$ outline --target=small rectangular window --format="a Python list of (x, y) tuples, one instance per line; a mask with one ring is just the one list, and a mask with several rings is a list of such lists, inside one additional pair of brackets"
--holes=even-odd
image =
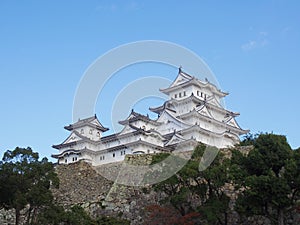
[(113, 157), (115, 157), (115, 153), (113, 153)]
[(184, 96), (186, 96), (186, 91), (184, 91)]
[(179, 94), (179, 99), (181, 96), (181, 91)]
[(175, 94), (175, 98), (177, 98), (177, 94)]

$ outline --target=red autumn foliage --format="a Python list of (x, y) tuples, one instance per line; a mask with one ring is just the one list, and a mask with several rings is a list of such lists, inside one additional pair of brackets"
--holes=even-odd
[(170, 208), (164, 207), (157, 205), (151, 205), (147, 207), (146, 206), (147, 213), (147, 217), (144, 224), (147, 225), (191, 225), (200, 224), (196, 222), (199, 220), (200, 214), (196, 212), (192, 212), (187, 214), (183, 216), (176, 210), (174, 208)]

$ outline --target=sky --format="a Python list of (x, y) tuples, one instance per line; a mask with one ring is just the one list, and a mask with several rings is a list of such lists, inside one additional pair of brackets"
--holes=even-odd
[[(124, 44), (144, 40), (159, 40), (174, 43), (189, 49), (202, 58), (213, 72), (222, 90), (231, 93), (225, 99), (226, 108), (241, 113), (237, 120), (242, 128), (251, 130), (251, 133), (268, 132), (285, 135), (293, 149), (300, 147), (299, 129), (300, 125), (299, 87), (300, 79), (300, 1), (279, 0), (235, 1), (115, 1), (92, 0), (88, 1), (28, 1), (1, 0), (0, 5), (0, 131), (0, 156), (8, 149), (30, 146), (42, 156), (49, 157), (58, 151), (50, 147), (61, 142), (70, 134), (62, 127), (71, 123), (74, 97), (80, 81), (88, 67), (99, 57), (112, 49)], [(120, 90), (141, 77), (161, 76), (171, 80), (175, 79), (178, 69), (174, 67), (152, 63), (146, 63), (128, 67), (115, 74), (99, 95), (94, 111), (103, 125), (112, 129), (111, 109), (113, 100)], [(145, 114), (149, 113), (148, 106), (156, 106), (160, 104), (161, 99), (145, 99), (143, 103), (138, 103), (132, 107), (137, 111)]]

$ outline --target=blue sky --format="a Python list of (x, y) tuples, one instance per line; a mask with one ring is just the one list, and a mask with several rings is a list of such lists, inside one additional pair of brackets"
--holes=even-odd
[[(300, 145), (299, 133), (300, 121), (299, 93), (300, 73), (299, 61), (300, 57), (300, 2), (280, 0), (274, 1), (101, 1), (15, 1), (1, 0), (0, 5), (0, 75), (1, 79), (0, 94), (0, 154), (10, 148), (30, 146), (44, 156), (49, 156), (57, 151), (51, 148), (51, 144), (59, 144), (69, 135), (62, 127), (72, 122), (72, 113), (73, 99), (80, 80), (88, 66), (96, 59), (111, 49), (126, 43), (143, 40), (161, 40), (176, 43), (193, 51), (204, 59), (214, 73), (220, 84), (221, 89), (231, 94), (225, 99), (227, 108), (241, 113), (238, 121), (243, 128), (256, 132), (272, 132), (286, 135), (292, 147), (297, 149)], [(131, 80), (143, 76), (155, 75), (175, 79), (177, 72), (177, 68), (147, 64), (126, 69), (112, 79), (111, 88), (104, 90), (99, 97), (95, 110), (101, 122), (111, 128), (110, 113), (112, 96)], [(144, 103), (134, 108), (143, 113), (148, 113)]]

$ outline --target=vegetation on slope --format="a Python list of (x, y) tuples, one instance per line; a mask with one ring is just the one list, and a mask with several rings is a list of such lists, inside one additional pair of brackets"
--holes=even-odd
[[(166, 194), (160, 205), (150, 205), (145, 208), (146, 212), (145, 224), (231, 224), (230, 217), (234, 209), (238, 214), (241, 222), (245, 221), (248, 217), (260, 215), (269, 220), (273, 224), (286, 224), (287, 215), (300, 211), (300, 149), (292, 150), (287, 141), (285, 136), (272, 134), (261, 134), (254, 136), (247, 136), (241, 145), (252, 145), (253, 149), (248, 153), (244, 153), (239, 150), (240, 146), (230, 149), (231, 157), (220, 152), (210, 166), (204, 170), (199, 170), (199, 163), (206, 149), (205, 145), (199, 145), (195, 150), (191, 158), (181, 170), (166, 180), (152, 186), (157, 192)], [(129, 221), (108, 217), (101, 217), (93, 220), (80, 206), (74, 206), (67, 211), (61, 206), (54, 204), (50, 187), (58, 187), (59, 181), (54, 169), (54, 165), (45, 158), (39, 160), (39, 155), (28, 148), (16, 148), (14, 151), (6, 151), (0, 164), (0, 208), (15, 209), (16, 224), (20, 223), (20, 211), (26, 208), (25, 224), (59, 224), (63, 225), (100, 224), (129, 224)], [(153, 158), (152, 164), (160, 162), (168, 157), (168, 154), (155, 154)], [(163, 163), (163, 166), (171, 166)]]
[(58, 225), (95, 225), (99, 224), (108, 225), (125, 225), (130, 223), (128, 221), (109, 217), (100, 217), (96, 219), (92, 219), (80, 206), (73, 206), (70, 210), (66, 210), (61, 206), (53, 204), (53, 197), (50, 188), (58, 188), (59, 184), (59, 180), (54, 169), (54, 165), (45, 158), (39, 161), (39, 155), (30, 148), (20, 148), (18, 147), (12, 151), (8, 150), (4, 154), (2, 161), (0, 161), (0, 209), (15, 209), (15, 223), (16, 225), (20, 224), (20, 211), (26, 209), (25, 221), (22, 221), (22, 224), (41, 225), (39, 224)]
[[(162, 204), (168, 204), (172, 207), (177, 210), (177, 219), (193, 213), (199, 213), (200, 217), (191, 224), (229, 224), (228, 217), (229, 213), (234, 210), (239, 213), (241, 221), (247, 217), (251, 216), (260, 215), (268, 219), (273, 224), (286, 224), (285, 218), (288, 213), (299, 209), (300, 191), (300, 149), (296, 150), (292, 150), (287, 141), (285, 136), (272, 134), (262, 134), (254, 136), (247, 136), (241, 145), (252, 145), (255, 147), (247, 155), (238, 150), (238, 147), (231, 149), (232, 155), (230, 159), (220, 152), (210, 166), (205, 171), (199, 171), (199, 162), (206, 148), (204, 145), (198, 146), (195, 150), (191, 160), (177, 173), (168, 179), (160, 183), (155, 185), (155, 190), (165, 192), (167, 196)], [(159, 217), (158, 213), (154, 214), (153, 209), (149, 211), (147, 223)], [(157, 155), (155, 161), (161, 161), (165, 156)], [(233, 192), (229, 192), (231, 186)], [(166, 213), (162, 209), (161, 213)]]

